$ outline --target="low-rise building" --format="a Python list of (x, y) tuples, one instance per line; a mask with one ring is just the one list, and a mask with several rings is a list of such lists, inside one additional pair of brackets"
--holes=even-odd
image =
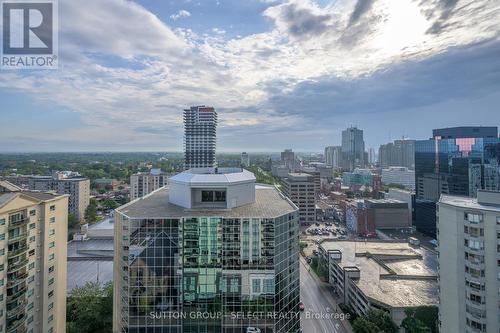
[(97, 190), (114, 191), (118, 190), (120, 183), (119, 181), (115, 179), (101, 178), (102, 179), (97, 179), (93, 180), (93, 184), (95, 189)]
[(396, 184), (404, 186), (406, 188), (415, 191), (415, 171), (409, 169), (405, 167), (394, 167), (394, 166), (386, 169), (382, 169), (382, 183), (387, 185), (390, 184)]
[(395, 323), (399, 326), (405, 317), (405, 309), (438, 304), (438, 291), (437, 254), (422, 248), (417, 247), (406, 242), (396, 241), (339, 241), (325, 241), (320, 244), (319, 251), (321, 257), (327, 265), (329, 274), (329, 283), (342, 302), (353, 312), (358, 315), (366, 315), (370, 308), (380, 309), (387, 312)]

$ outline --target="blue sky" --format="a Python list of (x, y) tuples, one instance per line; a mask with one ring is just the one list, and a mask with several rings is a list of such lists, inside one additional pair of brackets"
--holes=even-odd
[(182, 109), (188, 106), (202, 104), (213, 105), (219, 111), (218, 151), (277, 151), (290, 147), (300, 151), (321, 151), (325, 145), (340, 144), (340, 132), (349, 125), (356, 125), (365, 131), (366, 147), (373, 147), (404, 136), (419, 139), (429, 138), (433, 128), (463, 125), (500, 125), (500, 10), (494, 1), (480, 0), (279, 0), (234, 1), (226, 0), (137, 1), (111, 0), (59, 1), (59, 34), (60, 66), (58, 70), (32, 71), (0, 71), (0, 151), (173, 151), (182, 149)]

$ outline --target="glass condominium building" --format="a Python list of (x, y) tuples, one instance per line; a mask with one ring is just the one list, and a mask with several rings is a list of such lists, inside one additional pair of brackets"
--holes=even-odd
[(500, 185), (498, 176), (500, 172), (498, 165), (500, 161), (500, 142), (496, 129), (479, 127), (460, 127), (434, 130), (434, 139), (416, 141), (415, 148), (415, 167), (416, 201), (415, 209), (416, 219), (415, 224), (418, 230), (432, 236), (436, 235), (436, 204), (442, 194), (474, 197), (479, 189), (496, 191), (500, 190)]
[(199, 168), (186, 171), (170, 178), (169, 185), (118, 208), (115, 215), (114, 307), (113, 333), (228, 332), (245, 332), (254, 328), (264, 332), (299, 332), (299, 230), (297, 207), (274, 187), (255, 184), (255, 176), (246, 170), (233, 168)]

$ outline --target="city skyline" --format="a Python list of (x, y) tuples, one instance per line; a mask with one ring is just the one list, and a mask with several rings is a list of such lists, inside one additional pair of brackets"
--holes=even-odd
[[(221, 1), (160, 3), (147, 0), (132, 2), (114, 0), (85, 2), (69, 1), (59, 4), (60, 69), (51, 71), (1, 71), (0, 76), (1, 120), (5, 125), (0, 134), (1, 152), (36, 151), (182, 151), (182, 110), (191, 105), (213, 105), (219, 112), (218, 152), (236, 152), (279, 151), (292, 146), (295, 151), (322, 151), (325, 146), (340, 144), (340, 132), (352, 124), (364, 130), (367, 149), (405, 136), (414, 139), (427, 139), (431, 129), (463, 125), (499, 125), (500, 115), (495, 108), (500, 100), (499, 58), (499, 13), (488, 1), (476, 1), (468, 6), (466, 1), (433, 1), (422, 4), (412, 1), (310, 1), (306, 0), (233, 2)], [(77, 14), (86, 11), (94, 13), (93, 17)]]

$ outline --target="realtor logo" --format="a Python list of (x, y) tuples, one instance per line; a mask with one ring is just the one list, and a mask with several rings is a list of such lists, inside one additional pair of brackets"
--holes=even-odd
[(33, 0), (29, 1), (11, 0), (0, 0), (2, 11), (2, 51), (1, 68), (6, 69), (27, 68), (31, 69), (44, 68), (57, 68), (57, 3), (53, 0)]

